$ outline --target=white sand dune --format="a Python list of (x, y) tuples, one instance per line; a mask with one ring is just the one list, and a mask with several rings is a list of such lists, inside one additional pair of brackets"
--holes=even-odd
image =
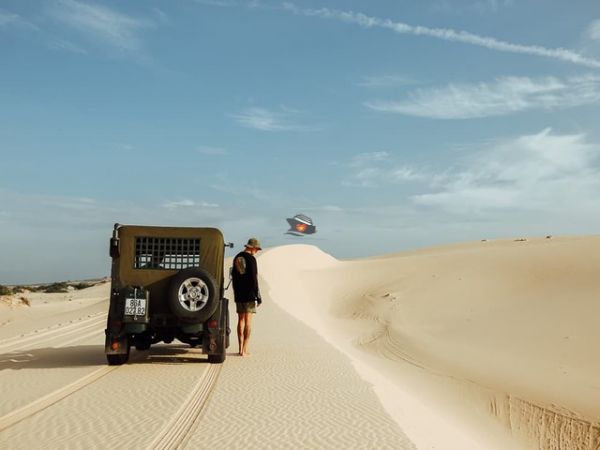
[(600, 237), (484, 242), (450, 246), (357, 261), (338, 261), (314, 247), (303, 245), (273, 248), (260, 257), (260, 268), (273, 298), (283, 307), (317, 330), (322, 336), (352, 357), (361, 373), (375, 384), (384, 405), (418, 446), (434, 448), (490, 448), (595, 449), (600, 447), (600, 359), (595, 356), (600, 338), (600, 277)]
[(108, 368), (103, 354), (104, 324), (108, 307), (108, 284), (65, 294), (25, 294), (29, 306), (13, 299), (0, 303), (0, 448), (317, 448), (472, 449), (600, 449), (600, 360), (595, 356), (600, 333), (596, 322), (600, 316), (600, 237), (484, 242), (455, 245), (352, 261), (339, 261), (312, 246), (296, 245), (268, 249), (258, 258), (264, 301), (255, 318), (250, 358), (236, 357), (235, 333), (225, 364), (211, 367), (198, 350), (179, 344), (153, 346), (150, 352), (133, 352), (129, 365)]

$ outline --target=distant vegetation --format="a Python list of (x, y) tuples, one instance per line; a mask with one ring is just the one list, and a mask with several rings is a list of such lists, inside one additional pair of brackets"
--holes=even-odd
[(10, 295), (28, 292), (53, 293), (67, 293), (70, 288), (77, 290), (86, 289), (95, 285), (99, 282), (55, 282), (55, 283), (40, 285), (31, 285), (25, 286), (21, 285), (11, 286), (0, 285), (0, 295)]
[(31, 286), (14, 286), (11, 288), (13, 294), (22, 293), (26, 291), (35, 292), (39, 291), (39, 287)]
[(68, 292), (68, 289), (69, 285), (65, 282), (58, 282), (43, 286), (41, 287), (41, 291), (45, 293), (64, 293)]
[(14, 292), (8, 287), (3, 285), (0, 285), (0, 295), (10, 295)]

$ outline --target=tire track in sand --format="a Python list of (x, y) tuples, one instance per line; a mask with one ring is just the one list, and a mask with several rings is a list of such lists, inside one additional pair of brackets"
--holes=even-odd
[[(266, 288), (263, 293), (264, 302), (253, 320), (250, 357), (241, 357), (230, 354), (224, 364), (218, 384), (196, 429), (190, 433), (190, 439), (181, 445), (188, 449), (224, 448), (231, 450), (257, 448), (309, 450), (316, 449), (393, 449), (414, 450), (415, 446), (383, 408), (371, 385), (360, 377), (347, 357), (323, 340), (316, 332), (288, 314), (269, 299)], [(234, 351), (237, 343), (229, 350)]]
[(42, 397), (35, 401), (1, 417), (0, 418), (0, 432), (37, 413), (60, 401), (94, 382), (120, 366), (105, 366), (73, 382)]
[[(33, 415), (60, 401), (96, 381), (105, 375), (118, 368), (120, 366), (104, 366), (60, 388), (53, 391), (34, 401), (0, 417), (0, 432)], [(57, 348), (65, 347), (75, 342), (82, 341), (101, 333), (105, 330), (95, 330), (68, 340), (54, 347)], [(85, 329), (98, 325), (92, 324), (81, 328)], [(73, 331), (66, 334), (69, 335), (73, 334)], [(79, 329), (74, 331), (80, 331)]]
[[(142, 352), (129, 364), (118, 367), (52, 405), (0, 432), (0, 448), (8, 448), (28, 450), (40, 448), (148, 448), (152, 447), (171, 448), (184, 445), (200, 418), (205, 416), (205, 402), (212, 398), (214, 379), (222, 373), (219, 366), (211, 367), (201, 353), (184, 345), (158, 345), (154, 352)], [(167, 429), (179, 428), (167, 435)]]
[[(36, 413), (43, 410), (95, 381), (116, 368), (117, 367), (102, 367), (86, 375), (77, 379), (70, 383), (60, 388), (56, 389), (34, 401), (17, 408), (10, 412), (0, 416), (0, 432), (7, 428)], [(94, 320), (87, 320), (77, 324), (77, 327), (69, 330), (62, 335), (51, 337), (52, 340), (68, 337), (71, 337), (65, 341), (61, 341), (59, 345), (54, 345), (54, 348), (64, 348), (76, 342), (81, 342), (104, 332), (104, 329), (97, 329), (98, 325), (105, 319), (95, 317)], [(22, 356), (18, 351), (25, 352), (31, 347), (32, 343), (29, 345), (17, 350), (11, 350), (15, 360)], [(91, 328), (93, 329), (82, 334), (82, 332)], [(60, 329), (56, 330), (52, 329), (52, 334)], [(46, 339), (43, 335), (38, 339)], [(71, 336), (77, 333), (76, 337)]]
[(106, 321), (107, 313), (101, 313), (92, 317), (57, 327), (52, 327), (38, 332), (30, 333), (24, 336), (18, 336), (0, 341), (0, 351), (4, 352), (16, 350), (22, 350), (36, 346), (39, 342), (44, 342), (76, 333), (89, 328), (97, 326)]
[(150, 449), (176, 449), (184, 446), (189, 437), (190, 433), (206, 406), (218, 378), (221, 369), (221, 365), (211, 364), (196, 384), (182, 405), (160, 431), (154, 440), (148, 447)]

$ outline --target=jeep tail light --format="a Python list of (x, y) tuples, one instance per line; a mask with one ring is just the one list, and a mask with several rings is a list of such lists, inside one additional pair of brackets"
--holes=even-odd
[(209, 329), (216, 329), (218, 325), (217, 320), (213, 319), (209, 321), (208, 326)]
[(115, 351), (119, 349), (120, 346), (118, 341), (114, 341), (111, 346), (111, 349)]

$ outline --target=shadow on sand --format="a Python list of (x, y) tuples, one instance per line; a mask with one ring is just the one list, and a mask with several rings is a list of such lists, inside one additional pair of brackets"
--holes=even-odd
[[(16, 351), (0, 354), (0, 371), (7, 370), (34, 369), (51, 369), (77, 367), (96, 366), (107, 364), (103, 345), (82, 345), (77, 346), (58, 348), (41, 348), (22, 351)], [(137, 351), (132, 347), (128, 364), (132, 365), (147, 364), (175, 364), (208, 363), (206, 356), (202, 355), (200, 350), (191, 348), (187, 345), (169, 344), (153, 346), (149, 351)]]

